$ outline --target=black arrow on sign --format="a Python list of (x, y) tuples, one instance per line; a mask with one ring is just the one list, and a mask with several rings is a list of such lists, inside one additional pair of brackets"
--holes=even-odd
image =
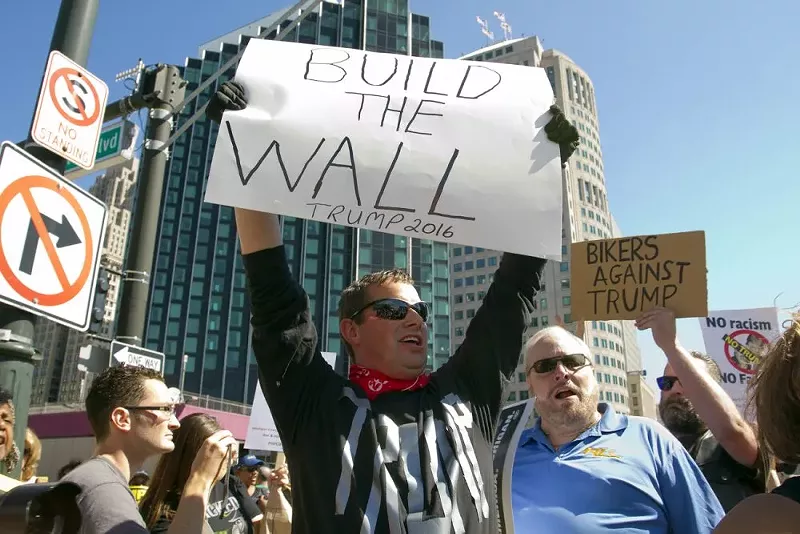
[[(82, 241), (73, 228), (65, 215), (62, 215), (62, 221), (59, 222), (43, 214), (41, 214), (44, 223), (48, 233), (59, 239), (55, 247), (62, 248), (81, 243)], [(40, 237), (32, 220), (30, 220), (20, 262), (19, 270), (31, 276)]]

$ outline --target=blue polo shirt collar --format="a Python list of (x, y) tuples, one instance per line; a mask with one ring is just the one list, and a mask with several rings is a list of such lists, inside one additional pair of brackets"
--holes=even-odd
[[(617, 432), (626, 428), (628, 421), (627, 417), (623, 414), (618, 414), (608, 403), (598, 403), (598, 412), (601, 413), (601, 419), (594, 425), (577, 437), (575, 441), (582, 441), (588, 437)], [(542, 443), (550, 447), (550, 441), (541, 428), (541, 417), (538, 417), (533, 427), (524, 431), (521, 437), (519, 446), (525, 446), (531, 441)]]

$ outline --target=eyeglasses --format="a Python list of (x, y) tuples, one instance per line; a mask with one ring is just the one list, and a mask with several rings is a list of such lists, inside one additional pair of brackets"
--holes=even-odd
[(575, 371), (592, 363), (584, 354), (569, 354), (567, 355), (559, 356), (540, 360), (533, 363), (529, 368), (526, 374), (530, 374), (532, 370), (539, 374), (546, 374), (554, 371), (560, 362), (568, 371)]
[(427, 303), (421, 302), (410, 304), (404, 301), (397, 299), (382, 299), (372, 302), (363, 307), (349, 317), (353, 319), (366, 310), (371, 307), (374, 311), (377, 317), (386, 320), (401, 320), (405, 319), (410, 309), (412, 309), (422, 318), (423, 322), (427, 322), (429, 314), (429, 307)]
[(176, 414), (176, 406), (171, 404), (170, 405), (150, 406), (124, 406), (122, 407), (130, 411), (156, 411), (166, 413), (170, 418)]
[(666, 392), (671, 390), (676, 382), (679, 382), (679, 379), (675, 376), (661, 376), (656, 379), (656, 383), (660, 390)]

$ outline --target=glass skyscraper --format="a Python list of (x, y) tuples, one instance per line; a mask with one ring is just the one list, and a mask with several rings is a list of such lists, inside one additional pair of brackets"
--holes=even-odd
[[(164, 187), (157, 249), (148, 308), (146, 346), (166, 353), (165, 375), (170, 385), (178, 384), (184, 354), (188, 356), (185, 371), (185, 392), (250, 404), (258, 375), (250, 346), (249, 307), (232, 208), (202, 202), (218, 127), (204, 118), (193, 125), (174, 145)], [(283, 217), (283, 233), (292, 272), (308, 292), (321, 350), (344, 354), (339, 333), (337, 307), (341, 291), (356, 277), (368, 272), (394, 267), (409, 268), (422, 298), (434, 306), (430, 325), (429, 368), (437, 368), (450, 356), (448, 245), (307, 220)], [(443, 57), (443, 43), (431, 40), (429, 17), (409, 13), (407, 0), (345, 0), (341, 5), (325, 2), (288, 35), (285, 40), (431, 57)], [(200, 46), (199, 57), (187, 59), (183, 72), (189, 94), (238, 52), (240, 48), (278, 20), (284, 9)], [(180, 113), (178, 127), (206, 103), (218, 86), (235, 75), (232, 68)]]

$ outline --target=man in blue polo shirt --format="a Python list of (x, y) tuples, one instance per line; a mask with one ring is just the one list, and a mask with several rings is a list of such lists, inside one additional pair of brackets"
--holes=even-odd
[(523, 431), (516, 454), (512, 476), (512, 506), (515, 533), (613, 532), (618, 533), (681, 534), (710, 533), (724, 515), (719, 502), (697, 466), (681, 444), (661, 425), (649, 419), (618, 414), (607, 404), (598, 404), (599, 389), (587, 344), (563, 328), (551, 327), (536, 333), (527, 344), (525, 356), (528, 386), (539, 416), (534, 427)]

